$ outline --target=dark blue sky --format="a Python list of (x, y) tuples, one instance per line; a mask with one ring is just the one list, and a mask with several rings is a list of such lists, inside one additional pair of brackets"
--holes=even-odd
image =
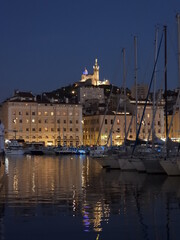
[[(177, 32), (176, 13), (180, 12), (180, 0), (174, 0), (84, 0), (0, 0), (0, 80), (1, 84), (0, 91), (0, 101), (12, 95), (15, 89), (37, 93), (54, 90), (60, 87), (65, 86), (80, 80), (82, 72), (86, 66), (90, 73), (96, 57), (100, 66), (100, 79), (109, 79), (111, 83), (121, 87), (122, 83), (122, 56), (121, 51), (124, 46), (126, 50), (127, 78), (127, 84), (130, 88), (133, 83), (134, 62), (133, 55), (133, 39), (136, 34), (138, 41), (137, 45), (138, 53), (138, 82), (149, 82), (152, 74), (153, 64), (155, 26), (159, 24), (159, 36), (160, 36), (164, 25), (167, 25), (168, 37), (168, 88), (176, 88), (178, 83), (177, 60)], [(164, 60), (159, 61), (157, 77), (159, 84), (162, 82), (163, 64), (159, 64)], [(163, 59), (163, 45), (159, 59)]]

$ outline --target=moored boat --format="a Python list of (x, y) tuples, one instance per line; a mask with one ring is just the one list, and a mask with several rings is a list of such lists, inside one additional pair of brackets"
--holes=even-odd
[(10, 141), (5, 149), (5, 155), (23, 155), (25, 152), (25, 150), (22, 144), (17, 141), (17, 140), (14, 139)]
[(172, 157), (170, 158), (161, 160), (160, 163), (163, 168), (167, 174), (167, 175), (172, 176), (180, 176), (180, 169), (178, 165), (178, 163), (180, 160), (180, 159), (177, 158), (179, 157)]

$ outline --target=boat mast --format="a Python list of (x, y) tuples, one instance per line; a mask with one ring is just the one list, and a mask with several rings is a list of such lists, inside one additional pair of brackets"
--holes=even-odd
[(123, 81), (124, 85), (123, 83), (124, 87), (124, 122), (125, 120), (124, 125), (124, 141), (126, 145), (126, 137), (127, 139), (126, 130), (126, 73), (125, 58), (125, 49), (124, 47), (122, 51), (123, 55)]
[(178, 83), (179, 87), (180, 87), (180, 14), (177, 14), (176, 18), (177, 16), (177, 28), (178, 42), (178, 81), (179, 79)]
[(164, 72), (165, 88), (165, 111), (166, 127), (166, 138), (168, 135), (168, 120), (167, 105), (167, 26), (164, 26), (164, 66), (165, 70)]
[(143, 110), (143, 111), (140, 122), (137, 134), (136, 133), (136, 138), (132, 153), (133, 156), (138, 140), (140, 131), (140, 128), (141, 130), (142, 121), (144, 117), (145, 112), (147, 104), (148, 98), (150, 91), (153, 79), (154, 79), (154, 75), (156, 64), (157, 66), (157, 62), (159, 55), (161, 46), (163, 35), (164, 34), (162, 34), (159, 45), (157, 53), (156, 61), (155, 61), (152, 74), (149, 86), (148, 91), (146, 98), (145, 104)]
[(113, 84), (111, 87), (110, 95), (109, 95), (106, 107), (103, 117), (100, 128), (97, 139), (96, 144), (97, 145), (99, 145), (99, 142), (101, 134), (102, 129), (105, 119), (105, 118), (107, 114), (110, 101), (111, 96), (113, 91)]
[[(156, 98), (155, 94), (156, 88), (156, 70), (157, 66), (155, 65), (154, 77), (153, 82), (153, 107), (152, 122), (152, 147), (154, 150), (154, 146), (155, 130), (154, 126), (155, 112), (155, 103), (156, 99), (154, 98)], [(154, 63), (156, 62), (157, 56), (157, 49), (158, 33), (158, 29), (156, 26), (155, 35), (155, 50), (154, 59)]]
[(136, 102), (135, 111), (135, 119), (136, 133), (137, 135), (137, 100), (138, 102), (137, 95), (137, 38), (138, 37), (134, 36), (134, 61), (135, 67), (134, 72), (135, 70), (134, 74), (135, 73), (134, 77), (135, 79), (135, 98)]
[[(178, 45), (178, 82), (179, 92), (180, 90), (180, 14), (177, 14), (177, 31), (178, 39), (177, 37)], [(179, 116), (179, 120), (180, 118), (180, 99), (178, 102)], [(179, 123), (178, 129), (180, 132), (180, 120)], [(178, 136), (178, 138), (180, 134), (179, 132)]]

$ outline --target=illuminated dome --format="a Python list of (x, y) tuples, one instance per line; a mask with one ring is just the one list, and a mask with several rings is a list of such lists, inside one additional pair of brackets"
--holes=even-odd
[(86, 68), (85, 69), (83, 72), (83, 75), (88, 75), (88, 72)]

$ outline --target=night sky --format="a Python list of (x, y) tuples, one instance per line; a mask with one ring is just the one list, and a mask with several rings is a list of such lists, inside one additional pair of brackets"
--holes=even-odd
[[(180, 12), (180, 0), (0, 0), (0, 81), (1, 85), (0, 90), (0, 102), (13, 95), (15, 89), (22, 91), (31, 91), (35, 94), (54, 90), (63, 86), (66, 86), (80, 80), (83, 71), (86, 66), (90, 74), (96, 57), (100, 66), (100, 80), (109, 79), (111, 83), (118, 86), (122, 85), (123, 68), (122, 59), (122, 48), (125, 48), (126, 52), (127, 86), (131, 89), (134, 79), (134, 51), (133, 42), (134, 36), (137, 36), (137, 48), (138, 82), (144, 82), (149, 83), (152, 73), (154, 61), (154, 50), (155, 26), (159, 26), (159, 40), (164, 25), (167, 25), (168, 59), (168, 88), (176, 88), (178, 84), (177, 55), (178, 54), (177, 43), (177, 29), (176, 14)], [(163, 42), (157, 68), (157, 77), (158, 87), (162, 87), (164, 49)]]

